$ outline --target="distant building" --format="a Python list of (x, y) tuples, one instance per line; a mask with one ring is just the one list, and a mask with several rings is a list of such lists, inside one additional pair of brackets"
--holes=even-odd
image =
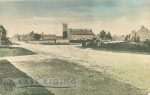
[(63, 38), (65, 39), (69, 39), (71, 43), (72, 42), (81, 42), (83, 40), (92, 40), (95, 36), (93, 32), (92, 33), (92, 29), (69, 29), (67, 24), (63, 24)]
[(112, 36), (112, 41), (125, 41), (125, 39), (126, 35), (116, 35)]
[(58, 40), (62, 40), (63, 38), (63, 36), (56, 36), (57, 41)]
[(34, 36), (34, 32), (33, 31), (28, 34), (21, 35), (20, 38), (21, 41), (31, 41), (35, 40)]
[(13, 41), (20, 41), (21, 34), (20, 36), (20, 34), (17, 34), (13, 35), (14, 36), (10, 39)]
[(52, 34), (43, 34), (42, 32), (41, 36), (41, 40), (56, 40), (56, 35)]
[(149, 31), (146, 27), (142, 26), (141, 29), (140, 28), (137, 32), (137, 36), (141, 37), (140, 38), (140, 41), (144, 41), (149, 40), (150, 42), (150, 29)]
[(142, 26), (141, 27), (136, 33), (136, 31), (132, 31), (131, 34), (128, 35), (128, 40), (131, 41), (142, 41), (140, 42), (146, 41), (150, 41), (150, 29), (149, 31), (146, 27)]

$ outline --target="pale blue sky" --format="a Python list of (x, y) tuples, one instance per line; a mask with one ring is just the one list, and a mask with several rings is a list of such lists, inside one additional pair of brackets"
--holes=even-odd
[[(61, 34), (61, 23), (66, 22), (72, 27), (79, 28), (92, 28), (96, 34), (98, 32), (102, 29), (105, 29), (111, 31), (115, 34), (124, 34), (126, 30), (128, 34), (131, 30), (132, 29), (137, 28), (141, 25), (146, 25), (149, 29), (150, 23), (149, 25), (150, 19), (150, 0), (7, 0), (0, 0), (0, 20), (1, 24), (7, 25), (6, 26), (8, 31), (12, 33), (20, 32), (24, 33), (29, 32), (32, 30), (39, 32), (54, 33)], [(42, 28), (38, 26), (41, 26), (46, 29), (40, 29)], [(20, 27), (19, 30), (15, 28)], [(122, 28), (126, 28), (123, 31)]]

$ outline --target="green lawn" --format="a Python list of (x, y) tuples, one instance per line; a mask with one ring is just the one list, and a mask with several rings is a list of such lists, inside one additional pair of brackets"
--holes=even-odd
[[(15, 82), (14, 89), (10, 90), (9, 88), (7, 88), (10, 87), (10, 85), (7, 86), (5, 90), (4, 84), (3, 86), (5, 80), (8, 78), (14, 81), (20, 78), (26, 79), (30, 79), (33, 80), (32, 78), (27, 75), (26, 74), (15, 67), (6, 60), (0, 60), (0, 95), (54, 95), (49, 91), (45, 88), (46, 87), (40, 85), (39, 83), (37, 86), (38, 87), (34, 87), (30, 86), (30, 87), (19, 88), (16, 86), (18, 83), (19, 82)], [(34, 92), (36, 91), (41, 91), (42, 93), (39, 92), (39, 93)], [(25, 81), (24, 83), (26, 83)]]
[(15, 56), (28, 55), (37, 54), (33, 52), (20, 47), (13, 47), (11, 48), (0, 48), (0, 57), (11, 56)]

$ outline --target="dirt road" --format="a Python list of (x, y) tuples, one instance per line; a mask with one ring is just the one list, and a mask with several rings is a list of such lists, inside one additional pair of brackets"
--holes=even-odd
[(37, 53), (39, 53), (37, 55), (25, 56), (15, 57), (11, 57), (7, 58), (11, 63), (25, 72), (29, 73), (30, 75), (30, 71), (27, 71), (27, 69), (18, 64), (18, 62), (23, 61), (31, 60), (35, 60), (37, 61), (43, 59), (50, 58), (61, 59), (65, 60), (69, 62), (73, 62), (77, 64), (81, 65), (96, 71), (102, 72), (111, 76), (112, 78), (121, 82), (127, 83), (132, 85), (145, 91), (150, 91), (150, 55), (137, 54), (127, 53), (110, 52), (106, 51), (100, 51), (89, 49), (82, 49), (80, 46), (76, 45), (47, 45), (31, 44), (27, 43), (19, 42), (20, 46), (24, 48), (28, 49)]

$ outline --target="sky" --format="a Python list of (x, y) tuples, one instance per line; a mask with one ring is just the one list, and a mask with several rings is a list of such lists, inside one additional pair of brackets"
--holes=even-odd
[(17, 33), (18, 34), (25, 34), (34, 31), (38, 33), (53, 34), (62, 35), (62, 23), (68, 23), (69, 28), (83, 28), (92, 29), (95, 34), (98, 34), (101, 30), (105, 30), (110, 32), (114, 35), (119, 35), (128, 34), (133, 30), (137, 30), (143, 25), (149, 29), (150, 29), (150, 0), (0, 0), (0, 24), (4, 26), (8, 32), (8, 35), (11, 36)]

